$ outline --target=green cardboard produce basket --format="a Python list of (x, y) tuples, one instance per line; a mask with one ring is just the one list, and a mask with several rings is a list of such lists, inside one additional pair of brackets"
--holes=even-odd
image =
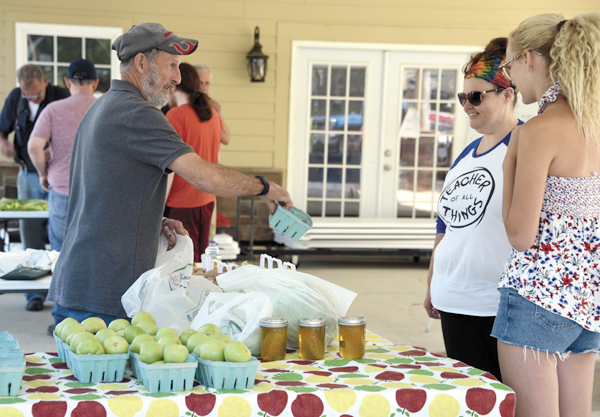
[(191, 353), (199, 363), (196, 373), (196, 379), (204, 385), (210, 387), (218, 389), (246, 389), (250, 388), (254, 385), (256, 373), (260, 362), (253, 356), (249, 362), (224, 362), (201, 359), (197, 353)]
[(137, 373), (136, 379), (143, 382), (144, 386), (152, 393), (161, 392), (175, 392), (191, 390), (193, 386), (194, 378), (198, 364), (196, 360), (192, 355), (188, 355), (187, 361), (182, 363), (148, 364), (141, 362), (137, 353), (130, 352), (130, 365), (133, 371)]
[(129, 356), (127, 353), (123, 354), (110, 354), (92, 355), (94, 354), (79, 355), (69, 350), (70, 363), (69, 368), (73, 371), (73, 375), (82, 383), (97, 383), (118, 382), (122, 381), (124, 377), (124, 373)]
[(7, 396), (17, 396), (19, 392), (21, 383), (25, 370), (25, 359), (5, 359), (0, 361), (0, 397)]
[(278, 203), (275, 213), (269, 216), (269, 222), (272, 227), (280, 232), (296, 241), (312, 227), (313, 223), (311, 217), (301, 210), (293, 206), (289, 211), (281, 208)]

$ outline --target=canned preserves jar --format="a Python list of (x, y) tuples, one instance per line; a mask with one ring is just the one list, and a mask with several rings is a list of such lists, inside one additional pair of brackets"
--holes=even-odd
[(340, 355), (346, 359), (359, 359), (363, 358), (365, 351), (366, 318), (359, 316), (343, 316), (338, 319)]
[(266, 361), (275, 361), (285, 359), (286, 353), (288, 320), (284, 318), (267, 317), (260, 320), (261, 336), (261, 358)]
[(325, 353), (325, 342), (326, 320), (323, 318), (309, 318), (305, 317), (298, 320), (299, 332), (299, 353), (301, 358), (305, 360), (320, 360), (324, 359)]

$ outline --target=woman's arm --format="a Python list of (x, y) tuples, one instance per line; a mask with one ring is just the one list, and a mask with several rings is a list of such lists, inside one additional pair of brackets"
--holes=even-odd
[(521, 252), (526, 250), (534, 244), (537, 233), (548, 171), (556, 151), (556, 146), (553, 145), (551, 124), (539, 117), (538, 117), (529, 121), (513, 134), (503, 166), (504, 172), (503, 215), (506, 230), (509, 241), (516, 250)]
[(439, 313), (433, 306), (431, 302), (431, 292), (430, 290), (431, 286), (431, 282), (433, 274), (434, 257), (435, 251), (438, 245), (441, 241), (445, 235), (445, 233), (437, 233), (435, 239), (431, 257), (430, 262), (427, 279), (427, 287), (426, 296), (423, 304), (425, 309), (426, 309), (427, 313), (430, 318), (438, 319), (440, 318)]

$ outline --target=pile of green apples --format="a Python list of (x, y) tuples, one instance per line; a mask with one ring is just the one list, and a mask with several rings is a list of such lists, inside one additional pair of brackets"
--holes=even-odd
[[(94, 317), (90, 317), (80, 323), (76, 320), (72, 318), (67, 318), (57, 325), (54, 332), (60, 337), (62, 341), (69, 345), (71, 351), (79, 355), (92, 354), (96, 355), (107, 354), (122, 354), (128, 352), (128, 343), (123, 337), (119, 336), (112, 326), (114, 321), (108, 327), (102, 318)], [(126, 320), (121, 320), (123, 321), (130, 325)]]
[(238, 341), (232, 341), (231, 337), (227, 335), (223, 335), (219, 327), (213, 324), (205, 324), (196, 331), (191, 329), (183, 332), (180, 336), (181, 341), (185, 344), (190, 351), (199, 355), (201, 359), (216, 361), (239, 362), (247, 362), (251, 360), (251, 353), (247, 346), (243, 343)]

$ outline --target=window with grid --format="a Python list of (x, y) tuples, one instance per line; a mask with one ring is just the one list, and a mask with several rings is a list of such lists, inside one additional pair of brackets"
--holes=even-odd
[(311, 65), (311, 74), (309, 143), (308, 170), (307, 211), (309, 215), (319, 217), (359, 217), (361, 188), (360, 187), (363, 137), (363, 118), (365, 107), (365, 82), (366, 66), (321, 63)]
[(30, 63), (39, 65), (51, 84), (65, 87), (64, 78), (71, 62), (78, 58), (88, 59), (94, 63), (99, 81), (97, 92), (103, 93), (109, 90), (111, 78), (117, 78), (119, 74), (114, 72), (118, 66), (115, 55), (111, 53), (111, 45), (115, 38), (123, 31), (119, 28), (111, 28), (25, 23), (17, 23), (17, 61), (18, 67)]
[(402, 84), (401, 123), (398, 143), (399, 149), (397, 203), (397, 218), (435, 218), (438, 199), (442, 189), (445, 177), (452, 163), (452, 150), (456, 104), (456, 84), (459, 68), (437, 68), (412, 66), (402, 68)]

